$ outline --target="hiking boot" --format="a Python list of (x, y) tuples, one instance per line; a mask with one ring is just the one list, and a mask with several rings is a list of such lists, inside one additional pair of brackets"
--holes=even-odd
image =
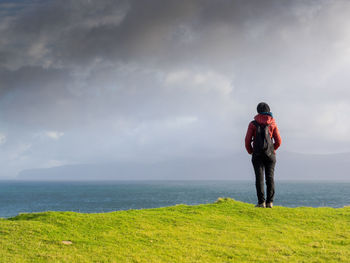
[(266, 207), (265, 202), (261, 203), (258, 203), (255, 207), (265, 208)]
[(272, 208), (273, 206), (273, 202), (268, 202), (266, 205), (267, 208)]

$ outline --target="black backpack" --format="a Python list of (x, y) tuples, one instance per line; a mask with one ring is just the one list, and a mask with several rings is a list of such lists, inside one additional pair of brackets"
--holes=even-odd
[(269, 125), (260, 124), (256, 121), (251, 122), (256, 126), (256, 136), (254, 137), (253, 144), (253, 150), (254, 154), (258, 155), (262, 155), (269, 156), (274, 153), (274, 145), (271, 137), (270, 136), (269, 129)]

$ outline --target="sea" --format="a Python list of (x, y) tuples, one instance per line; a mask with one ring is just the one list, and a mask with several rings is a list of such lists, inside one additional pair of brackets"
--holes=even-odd
[[(122, 210), (152, 208), (172, 206), (178, 204), (196, 205), (215, 202), (220, 197), (226, 197), (245, 202), (255, 204), (257, 201), (254, 182), (250, 181), (90, 181), (50, 182), (28, 181), (0, 181), (0, 217), (5, 218), (12, 217), (22, 213), (27, 213), (49, 211), (72, 211), (86, 213), (98, 213)], [(350, 205), (350, 182), (280, 181), (276, 181), (275, 185), (276, 189), (274, 205), (290, 207), (329, 207), (338, 208)]]

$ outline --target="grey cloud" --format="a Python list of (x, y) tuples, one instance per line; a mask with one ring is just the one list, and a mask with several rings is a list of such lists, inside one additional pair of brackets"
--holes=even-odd
[[(247, 52), (247, 45), (252, 48), (248, 50), (254, 54), (254, 49), (269, 49), (268, 45), (273, 37), (275, 41), (280, 41), (279, 34), (293, 26), (303, 26), (302, 19), (305, 14), (302, 10), (315, 10), (315, 14), (308, 14), (311, 20), (327, 6), (320, 1), (305, 2), (301, 1), (220, 1), (100, 1), (96, 2), (76, 1), (51, 1), (25, 12), (9, 26), (7, 33), (28, 53), (37, 46), (42, 45), (50, 63), (68, 65), (72, 63), (84, 64), (95, 59), (119, 60), (129, 62), (150, 62), (157, 63), (161, 62), (163, 66), (178, 63), (182, 64), (199, 61), (218, 61)], [(281, 44), (277, 42), (274, 46)]]
[[(218, 155), (244, 150), (242, 142), (248, 123), (255, 113), (255, 105), (263, 99), (270, 103), (282, 132), (285, 149), (304, 152), (350, 150), (350, 143), (344, 135), (350, 130), (343, 113), (349, 105), (348, 75), (350, 34), (347, 29), (350, 25), (348, 17), (350, 5), (347, 1), (323, 1), (239, 0), (199, 1), (191, 0), (107, 1), (54, 0), (8, 6), (7, 13), (0, 13), (0, 66), (0, 132), (6, 132), (8, 136), (5, 144), (1, 145), (6, 152), (17, 152), (27, 145), (32, 145), (18, 165), (23, 168), (34, 168), (42, 163), (77, 162), (118, 158), (144, 158), (153, 155), (157, 158), (186, 155), (197, 156), (208, 154)], [(56, 143), (32, 136), (48, 130), (65, 133)]]
[[(11, 123), (16, 123), (27, 128), (39, 127), (52, 120), (58, 120), (62, 115), (61, 113), (66, 110), (64, 105), (65, 101), (70, 101), (72, 98), (67, 90), (67, 85), (71, 79), (66, 70), (60, 69), (45, 69), (35, 66), (28, 66), (15, 70), (0, 69), (0, 81), (1, 101), (0, 108), (2, 120)], [(57, 122), (62, 123), (62, 120)]]

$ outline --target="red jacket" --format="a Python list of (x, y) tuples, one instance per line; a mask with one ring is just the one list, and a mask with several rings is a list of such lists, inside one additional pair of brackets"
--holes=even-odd
[[(259, 114), (254, 117), (254, 118), (258, 123), (263, 124), (265, 125), (270, 124), (269, 128), (269, 132), (271, 137), (274, 141), (274, 148), (276, 151), (281, 144), (281, 139), (277, 125), (275, 121), (272, 117), (268, 115)], [(245, 145), (246, 149), (249, 154), (252, 154), (253, 152), (252, 142), (256, 134), (256, 126), (251, 122), (248, 127), (248, 128), (245, 139)]]

